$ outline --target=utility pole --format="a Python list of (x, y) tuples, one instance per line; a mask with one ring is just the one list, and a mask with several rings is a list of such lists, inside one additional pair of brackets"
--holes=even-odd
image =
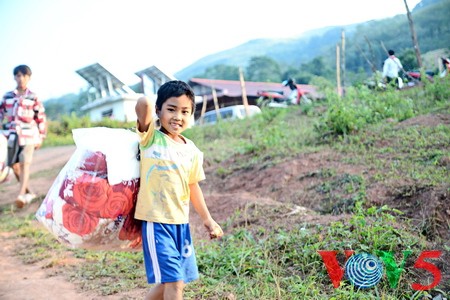
[(407, 15), (411, 32), (411, 33), (413, 44), (415, 51), (416, 56), (418, 65), (421, 70), (422, 67), (422, 61), (419, 46), (415, 29), (414, 30), (414, 25), (412, 17), (406, 0), (403, 0), (407, 11)]

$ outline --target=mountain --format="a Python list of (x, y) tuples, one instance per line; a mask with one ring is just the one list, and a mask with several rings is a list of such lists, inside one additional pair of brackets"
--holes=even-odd
[[(181, 80), (188, 80), (201, 74), (209, 67), (221, 64), (235, 66), (245, 67), (251, 58), (257, 56), (266, 56), (272, 58), (281, 65), (298, 67), (318, 56), (325, 56), (332, 65), (335, 61), (335, 45), (340, 42), (342, 30), (346, 32), (347, 46), (347, 63), (349, 70), (357, 71), (361, 69), (370, 70), (369, 65), (361, 56), (360, 49), (365, 47), (358, 44), (366, 44), (366, 39), (376, 42), (377, 48), (373, 49), (375, 58), (380, 64), (385, 56), (385, 52), (380, 46), (379, 42), (381, 41), (400, 52), (412, 49), (411, 37), (408, 20), (404, 14), (390, 18), (376, 20), (344, 26), (333, 26), (312, 30), (296, 38), (284, 39), (255, 39), (233, 48), (209, 55), (195, 62), (174, 75)], [(423, 0), (412, 9), (412, 13), (421, 48), (426, 51), (450, 47), (450, 29), (448, 19), (448, 11), (450, 11), (450, 0)]]
[[(336, 64), (336, 44), (340, 42), (342, 30), (346, 32), (346, 67), (348, 73), (370, 72), (370, 67), (363, 55), (371, 56), (379, 70), (386, 54), (380, 45), (382, 41), (387, 47), (395, 49), (398, 54), (407, 53), (410, 62), (415, 60), (408, 20), (404, 14), (380, 20), (374, 20), (346, 26), (333, 26), (315, 29), (307, 32), (298, 37), (287, 39), (255, 39), (234, 48), (209, 55), (193, 63), (175, 74), (176, 78), (187, 81), (193, 77), (199, 77), (208, 68), (220, 64), (245, 68), (251, 58), (257, 56), (267, 56), (274, 59), (281, 67), (291, 66), (302, 70), (302, 65), (318, 57), (323, 57), (324, 64), (334, 74), (332, 70)], [(450, 0), (423, 0), (411, 10), (425, 64), (435, 66), (436, 58), (446, 51), (450, 54), (450, 25), (448, 13), (450, 9)], [(86, 99), (81, 95), (68, 94), (45, 102), (48, 115), (53, 119), (57, 119), (61, 116), (73, 112), (79, 113), (76, 108), (81, 106)], [(405, 59), (403, 66), (408, 70), (412, 67)], [(347, 83), (351, 83), (349, 77)]]

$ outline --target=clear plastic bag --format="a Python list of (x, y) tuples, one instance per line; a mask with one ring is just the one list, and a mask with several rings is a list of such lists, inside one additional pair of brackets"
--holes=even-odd
[(71, 247), (78, 248), (104, 250), (133, 250), (141, 244), (141, 224), (139, 220), (134, 219), (134, 212), (139, 186), (139, 163), (137, 159), (138, 147), (138, 138), (136, 133), (128, 130), (98, 127), (73, 130), (73, 136), (77, 148), (58, 175), (36, 213), (37, 220), (41, 223), (62, 242)]

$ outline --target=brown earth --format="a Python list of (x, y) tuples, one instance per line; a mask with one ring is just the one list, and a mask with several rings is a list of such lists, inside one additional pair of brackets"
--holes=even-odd
[[(205, 160), (205, 169), (207, 180), (201, 183), (209, 209), (215, 220), (224, 225), (225, 233), (233, 227), (245, 225), (263, 226), (270, 229), (288, 228), (296, 224), (328, 224), (333, 221), (348, 218), (346, 207), (351, 207), (352, 203), (334, 203), (320, 192), (324, 178), (335, 177), (337, 182), (347, 180), (362, 174), (366, 178), (371, 178), (373, 171), (364, 166), (346, 163), (344, 157), (332, 151), (322, 151), (313, 153), (301, 154), (287, 161), (272, 165), (268, 157), (268, 163), (245, 169), (237, 168), (228, 175), (217, 172), (218, 166)], [(11, 238), (9, 234), (1, 233), (0, 238), (2, 250), (0, 254), (0, 299), (74, 299), (141, 299), (145, 293), (144, 288), (109, 296), (100, 296), (90, 292), (83, 292), (73, 283), (68, 282), (64, 275), (52, 268), (45, 268), (43, 261), (25, 265), (14, 253), (20, 246), (20, 239)], [(405, 217), (413, 221), (429, 238), (431, 246), (435, 238), (439, 237), (446, 241), (450, 240), (449, 222), (450, 216), (449, 186), (438, 188), (418, 186), (413, 182), (404, 181), (392, 182), (388, 185), (372, 184), (368, 181), (366, 193), (371, 203), (378, 205), (385, 205), (405, 211)], [(36, 153), (32, 168), (31, 187), (39, 196), (37, 200), (22, 210), (14, 210), (13, 203), (18, 191), (18, 185), (14, 179), (0, 186), (0, 206), (6, 206), (19, 215), (29, 214), (36, 210), (59, 172), (75, 150), (74, 146), (39, 149)], [(399, 124), (398, 126), (435, 126), (439, 124), (450, 125), (450, 116), (441, 114), (418, 117)], [(194, 239), (204, 239), (206, 235), (197, 216), (192, 213), (191, 220)], [(450, 281), (450, 272), (448, 262), (442, 266), (443, 280)], [(223, 163), (220, 168), (233, 170), (236, 158)], [(450, 170), (450, 158), (441, 162)], [(62, 263), (73, 264), (77, 261), (63, 261)], [(444, 259), (448, 261), (448, 252)], [(236, 214), (237, 208), (242, 213)], [(328, 174), (331, 169), (334, 173)]]

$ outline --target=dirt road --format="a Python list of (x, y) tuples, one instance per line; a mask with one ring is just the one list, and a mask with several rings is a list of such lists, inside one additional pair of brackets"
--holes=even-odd
[[(33, 162), (31, 166), (30, 189), (36, 194), (41, 197), (45, 196), (54, 180), (61, 169), (69, 159), (75, 150), (76, 146), (62, 146), (60, 147), (55, 147), (39, 149), (35, 153)], [(0, 205), (8, 204), (9, 203), (13, 204), (19, 192), (19, 184), (13, 175), (10, 175), (9, 181), (0, 185)]]

